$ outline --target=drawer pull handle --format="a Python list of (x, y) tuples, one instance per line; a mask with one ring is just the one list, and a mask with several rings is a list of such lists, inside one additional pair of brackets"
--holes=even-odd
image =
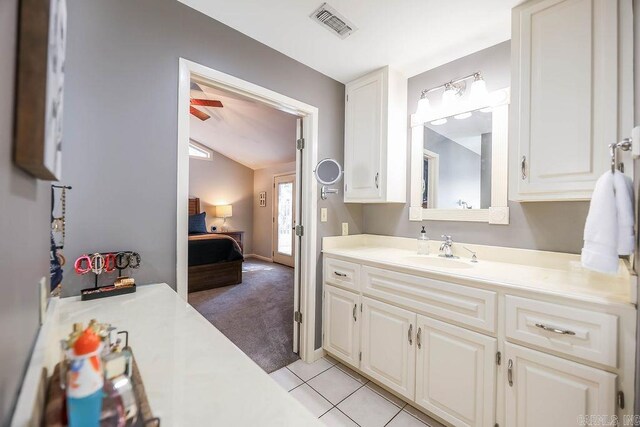
[(513, 385), (513, 361), (510, 359), (509, 358), (508, 365), (508, 383), (511, 388)]
[(353, 316), (354, 322), (357, 321), (356, 312), (357, 314), (357, 304), (354, 304), (353, 312)]
[(540, 323), (537, 323), (534, 325), (538, 328), (551, 332), (563, 335), (569, 335), (573, 336), (576, 335), (575, 332), (568, 330), (564, 330), (545, 325)]
[(347, 274), (342, 273), (335, 271), (334, 270), (334, 274), (339, 277), (347, 277)]
[(421, 327), (419, 327), (417, 333), (416, 338), (416, 342), (418, 349), (421, 349)]
[(408, 340), (410, 345), (414, 344), (413, 343), (412, 332), (413, 334), (413, 325), (411, 324), (408, 331)]

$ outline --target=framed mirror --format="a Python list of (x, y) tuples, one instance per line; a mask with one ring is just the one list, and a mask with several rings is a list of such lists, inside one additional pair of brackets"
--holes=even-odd
[(484, 222), (492, 224), (509, 224), (509, 209), (507, 204), (508, 176), (508, 124), (509, 88), (489, 93), (488, 103), (483, 105), (461, 102), (448, 108), (411, 116), (411, 167), (410, 184), (411, 188), (410, 221), (432, 220)]

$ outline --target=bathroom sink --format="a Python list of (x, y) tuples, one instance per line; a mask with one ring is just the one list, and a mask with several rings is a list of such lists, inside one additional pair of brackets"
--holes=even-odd
[(425, 267), (445, 268), (458, 269), (464, 269), (473, 268), (473, 264), (469, 262), (462, 261), (458, 259), (448, 259), (443, 257), (425, 256), (412, 256), (406, 258), (409, 262), (418, 264)]

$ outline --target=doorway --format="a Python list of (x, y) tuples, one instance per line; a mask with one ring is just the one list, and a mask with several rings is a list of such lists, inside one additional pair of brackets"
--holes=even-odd
[(285, 265), (290, 267), (294, 267), (295, 227), (294, 220), (296, 213), (296, 190), (295, 185), (296, 177), (294, 173), (289, 174), (274, 176), (274, 191), (273, 204), (274, 208), (272, 233), (273, 251), (272, 249), (273, 262)]
[(312, 170), (317, 160), (318, 109), (314, 107), (248, 82), (181, 58), (180, 65), (178, 123), (178, 171), (177, 188), (178, 200), (185, 200), (185, 203), (177, 203), (177, 242), (176, 246), (177, 260), (177, 272), (176, 285), (178, 293), (186, 299), (188, 294), (188, 264), (187, 260), (188, 246), (188, 212), (186, 200), (189, 196), (189, 146), (190, 134), (189, 127), (190, 85), (193, 79), (210, 84), (218, 88), (241, 95), (274, 108), (300, 116), (297, 139), (297, 145), (305, 150), (296, 150), (296, 163), (300, 168), (295, 180), (294, 191), (296, 195), (304, 193), (305, 204), (302, 203), (302, 196), (297, 198), (292, 213), (296, 225), (304, 226), (304, 235), (293, 239), (293, 255), (295, 271), (294, 308), (290, 321), (295, 331), (299, 330), (299, 336), (294, 333), (293, 347), (304, 361), (311, 362), (322, 356), (321, 350), (315, 350), (315, 319), (316, 291), (315, 287), (316, 265), (315, 261), (317, 251), (316, 236), (317, 222), (315, 212), (317, 208), (317, 188), (312, 176), (301, 172)]

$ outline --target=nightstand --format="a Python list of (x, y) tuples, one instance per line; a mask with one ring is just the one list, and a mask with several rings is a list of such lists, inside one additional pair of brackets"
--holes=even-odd
[(243, 243), (243, 239), (244, 231), (218, 231), (215, 233), (226, 235), (234, 239), (238, 244), (240, 248), (242, 253), (244, 253)]

